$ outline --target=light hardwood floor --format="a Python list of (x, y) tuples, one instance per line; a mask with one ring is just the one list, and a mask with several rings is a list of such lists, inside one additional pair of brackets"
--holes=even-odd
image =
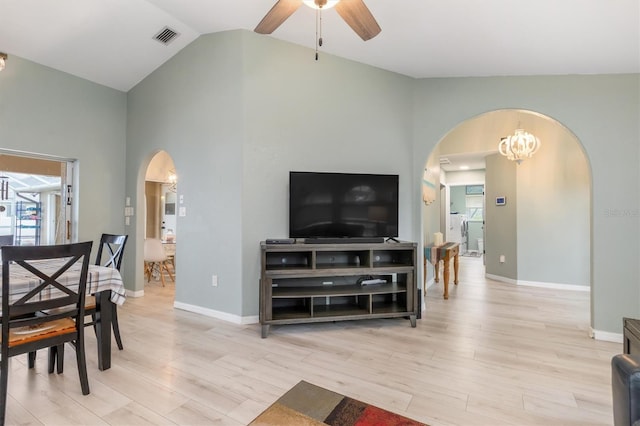
[(66, 350), (64, 375), (47, 374), (45, 351), (40, 351), (35, 370), (26, 369), (26, 356), (11, 359), (10, 368), (7, 424), (174, 425), (245, 425), (301, 379), (433, 425), (612, 425), (610, 358), (622, 350), (622, 345), (589, 339), (589, 293), (514, 286), (485, 279), (480, 258), (461, 258), (460, 285), (451, 287), (449, 300), (442, 300), (442, 285), (430, 287), (426, 296), (426, 309), (416, 328), (411, 328), (407, 319), (390, 319), (272, 327), (268, 339), (261, 339), (258, 324), (242, 326), (173, 309), (173, 283), (164, 288), (156, 281), (146, 285), (144, 298), (131, 298), (118, 310), (125, 349), (114, 351), (111, 370), (101, 372), (97, 369), (94, 333), (87, 328), (87, 346), (91, 395), (81, 396), (73, 350)]

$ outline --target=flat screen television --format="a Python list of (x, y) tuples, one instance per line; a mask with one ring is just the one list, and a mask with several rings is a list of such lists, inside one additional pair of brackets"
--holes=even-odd
[(303, 172), (291, 171), (290, 175), (289, 198), (289, 238), (393, 238), (398, 236), (398, 175), (315, 172)]

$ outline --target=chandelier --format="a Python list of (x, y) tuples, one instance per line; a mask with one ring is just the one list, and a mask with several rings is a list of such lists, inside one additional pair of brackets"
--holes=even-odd
[(540, 148), (540, 142), (538, 138), (522, 129), (516, 129), (513, 135), (502, 138), (498, 146), (499, 152), (510, 160), (515, 161), (519, 165), (524, 159), (529, 158)]

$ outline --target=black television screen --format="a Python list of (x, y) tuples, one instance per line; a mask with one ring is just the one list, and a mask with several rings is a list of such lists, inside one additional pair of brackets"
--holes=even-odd
[(289, 199), (289, 238), (319, 238), (398, 237), (398, 175), (362, 174), (315, 172), (292, 172), (290, 174)]

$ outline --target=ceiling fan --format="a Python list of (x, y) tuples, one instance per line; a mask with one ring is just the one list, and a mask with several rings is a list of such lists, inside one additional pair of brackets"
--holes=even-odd
[(342, 18), (364, 41), (371, 39), (382, 31), (372, 14), (362, 0), (278, 0), (269, 12), (264, 17), (256, 27), (254, 31), (261, 34), (270, 34), (275, 30), (304, 3), (320, 12), (335, 5), (335, 9)]

